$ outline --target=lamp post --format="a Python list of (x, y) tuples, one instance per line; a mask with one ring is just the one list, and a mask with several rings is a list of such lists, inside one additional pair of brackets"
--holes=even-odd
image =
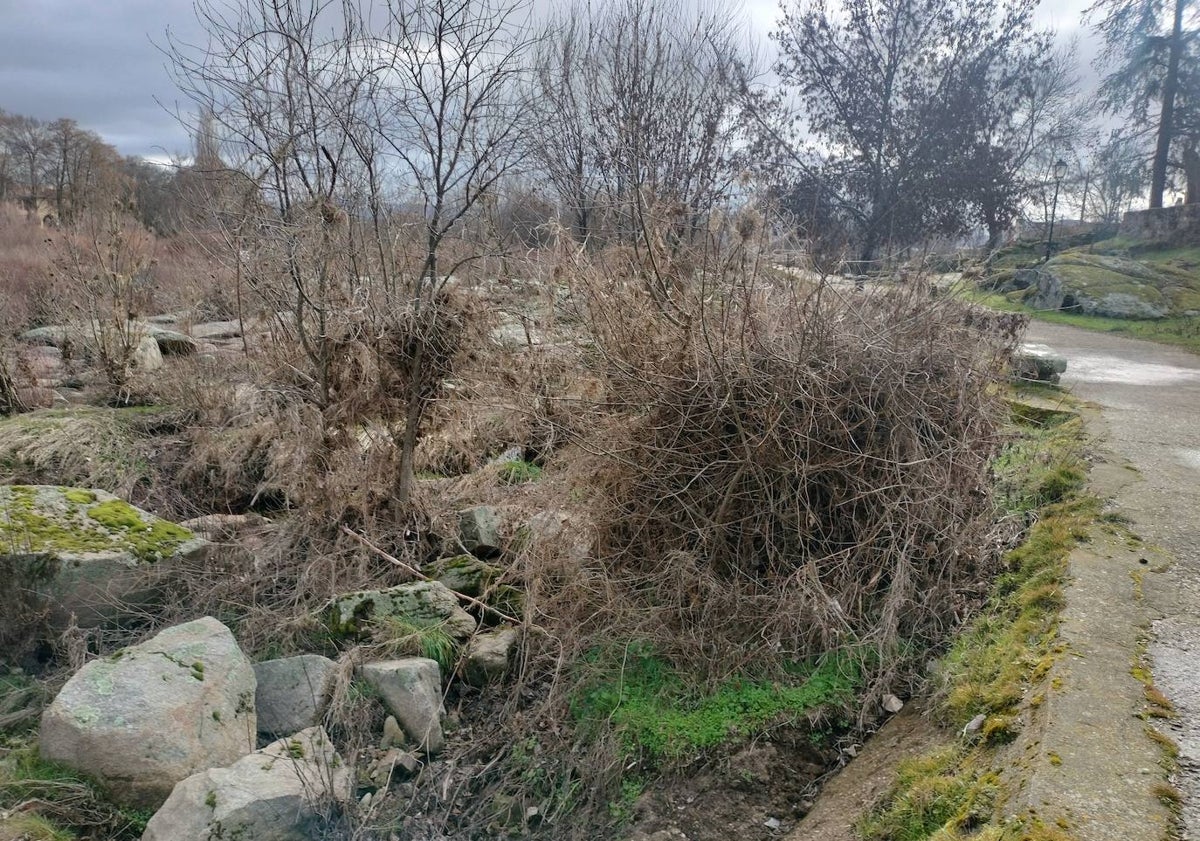
[(1060, 158), (1053, 164), (1053, 172), (1055, 183), (1055, 187), (1052, 205), (1052, 209), (1044, 262), (1050, 260), (1052, 249), (1054, 228), (1057, 204), (1061, 182), (1067, 173), (1068, 164)]

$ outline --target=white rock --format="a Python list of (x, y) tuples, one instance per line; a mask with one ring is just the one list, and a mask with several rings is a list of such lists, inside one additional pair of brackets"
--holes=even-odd
[(388, 661), (365, 664), (359, 668), (360, 675), (379, 693), (388, 709), (395, 717), (408, 735), (417, 742), (421, 751), (432, 754), (439, 752), (444, 744), (442, 719), (445, 714), (442, 699), (440, 667), (436, 661), (424, 658), (411, 657)]
[(156, 340), (150, 336), (142, 336), (133, 354), (132, 360), (135, 367), (144, 372), (156, 371), (164, 366), (163, 357)]
[(209, 769), (182, 780), (147, 825), (141, 841), (216, 841), (220, 839), (244, 839), (248, 841), (306, 841), (317, 836), (323, 818), (335, 803), (345, 802), (351, 795), (351, 775), (322, 728), (314, 727), (277, 741), (262, 750), (250, 754), (227, 767)]
[(151, 639), (109, 657), (90, 661), (71, 678), (43, 714), (39, 739), (42, 757), (97, 778), (116, 801), (140, 807), (161, 805), (176, 783), (199, 771), (228, 764), (255, 749), (254, 671), (228, 629), (214, 618), (207, 617), (164, 630)]

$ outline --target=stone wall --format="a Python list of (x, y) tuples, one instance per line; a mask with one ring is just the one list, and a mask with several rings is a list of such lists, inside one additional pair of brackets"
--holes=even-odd
[(1133, 240), (1181, 246), (1200, 245), (1200, 203), (1128, 212), (1123, 216), (1119, 231), (1120, 236)]

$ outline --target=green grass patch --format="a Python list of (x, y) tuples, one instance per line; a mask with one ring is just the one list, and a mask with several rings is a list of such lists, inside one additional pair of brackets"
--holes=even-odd
[(1064, 600), (1069, 552), (1101, 517), (1101, 502), (1084, 492), (1086, 473), (1079, 420), (1059, 410), (1046, 410), (1014, 399), (1010, 441), (996, 461), (998, 501), (1010, 514), (1027, 515), (1036, 511), (1038, 518), (1021, 545), (1007, 554), (987, 604), (955, 640), (940, 662), (943, 689), (935, 700), (935, 713), (941, 722), (957, 731), (977, 716), (985, 717), (977, 735), (901, 764), (893, 787), (880, 803), (856, 824), (857, 835), (866, 841), (1067, 841), (1071, 836), (1060, 827), (1047, 826), (1033, 814), (1005, 821), (999, 816), (1005, 793), (998, 777), (991, 770), (994, 749), (1016, 737), (1021, 704), (1038, 705), (1045, 695), (1029, 691), (1045, 678), (1057, 657), (1057, 627)]
[(499, 466), (498, 471), (501, 482), (512, 485), (536, 481), (541, 477), (543, 471), (541, 467), (531, 462), (523, 460), (513, 460), (505, 462)]
[(604, 728), (617, 734), (625, 754), (658, 762), (684, 759), (726, 743), (751, 738), (782, 721), (800, 721), (816, 710), (849, 704), (861, 684), (861, 670), (856, 661), (847, 656), (830, 656), (820, 663), (797, 667), (787, 680), (768, 681), (745, 677), (729, 678), (708, 692), (689, 684), (685, 674), (654, 654), (650, 647), (633, 644), (622, 650), (594, 653), (589, 664), (596, 676), (585, 683), (572, 703), (572, 714), (586, 728)]
[(933, 838), (942, 839), (961, 838), (969, 835), (990, 820), (1000, 798), (1001, 791), (998, 777), (993, 773), (977, 770), (966, 752), (960, 746), (951, 746), (924, 756), (909, 760), (900, 765), (892, 794), (882, 807), (864, 817), (854, 828), (864, 841), (922, 841)]
[[(1063, 607), (1067, 557), (1076, 543), (1086, 537), (1087, 529), (1100, 512), (1100, 502), (1092, 497), (1072, 498), (1047, 507), (1024, 543), (1005, 558), (1006, 571), (997, 579), (988, 605), (955, 641), (942, 663), (948, 686), (939, 706), (943, 720), (958, 729), (977, 715), (1007, 719), (1013, 715), (1028, 686), (1043, 677), (1053, 663), (1058, 614)], [(1006, 741), (1013, 734), (1004, 730), (995, 741)]]
[(1082, 451), (1083, 432), (1080, 419), (1067, 411), (1042, 409), (1013, 400), (1012, 415), (1016, 428), (993, 463), (996, 499), (1007, 513), (1025, 513), (1049, 504), (1060, 502), (1082, 487), (1086, 474)]
[(1003, 295), (975, 290), (967, 290), (960, 293), (967, 299), (988, 307), (1003, 311), (1024, 313), (1036, 320), (1084, 329), (1177, 346), (1200, 354), (1200, 317), (1180, 317), (1157, 319), (1121, 319), (1059, 311), (1036, 310), (1008, 299)]
[(453, 671), (458, 650), (455, 640), (441, 625), (422, 625), (407, 620), (400, 616), (383, 616), (372, 621), (372, 639), (385, 646), (389, 656), (404, 655), (423, 657), (437, 661), (444, 674)]

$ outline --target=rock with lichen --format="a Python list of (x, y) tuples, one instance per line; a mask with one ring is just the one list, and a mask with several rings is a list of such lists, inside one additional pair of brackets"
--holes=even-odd
[[(11, 584), (10, 593), (21, 593), (22, 605), (5, 605), (4, 621), (25, 624), (35, 616), (47, 616), (52, 629), (63, 629), (73, 619), (80, 627), (94, 627), (110, 622), (129, 609), (142, 610), (153, 605), (160, 591), (151, 581), (153, 570), (198, 557), (209, 545), (189, 530), (144, 511), (104, 491), (50, 486), (0, 485), (0, 574)], [(7, 636), (0, 627), (0, 640)]]
[(441, 628), (454, 639), (464, 639), (476, 630), (477, 621), (460, 606), (456, 597), (445, 585), (437, 581), (417, 581), (385, 589), (359, 591), (338, 596), (333, 601), (327, 613), (327, 621), (334, 634), (354, 636), (366, 633), (372, 623), (395, 621), (414, 628)]
[(180, 782), (158, 812), (151, 818), (142, 837), (143, 841), (214, 841), (218, 839), (243, 839), (247, 841), (299, 841), (326, 836), (323, 830), (330, 814), (336, 812), (336, 805), (348, 801), (353, 791), (350, 767), (338, 756), (327, 733), (320, 727), (312, 727), (280, 740), (225, 767), (203, 771)]
[(489, 588), (501, 575), (501, 568), (468, 554), (464, 554), (436, 560), (425, 569), (431, 577), (445, 585), (448, 589), (476, 598), (483, 596)]
[(216, 619), (207, 617), (163, 630), (145, 642), (87, 663), (67, 682), (43, 714), (38, 745), (43, 758), (69, 767), (95, 778), (116, 802), (142, 808), (160, 805), (178, 782), (205, 769), (227, 765), (255, 749), (255, 672), (228, 629)]

